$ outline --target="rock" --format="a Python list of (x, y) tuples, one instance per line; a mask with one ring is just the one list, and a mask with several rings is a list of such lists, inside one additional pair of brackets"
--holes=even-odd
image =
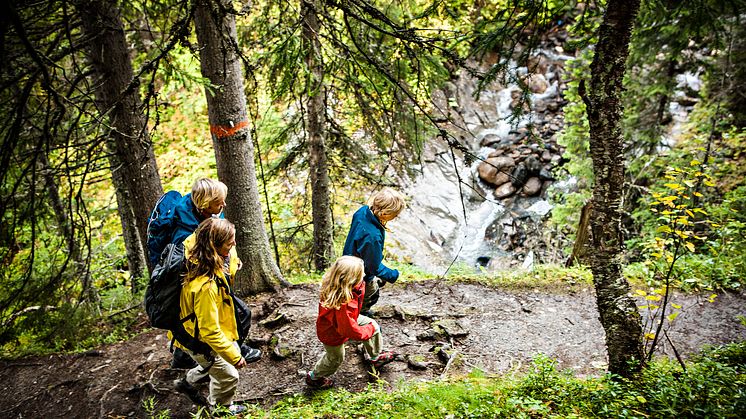
[(437, 342), (436, 345), (431, 348), (431, 352), (435, 353), (435, 354), (442, 362), (447, 364), (450, 360), (455, 354), (456, 352), (451, 345), (445, 342)]
[(516, 189), (512, 184), (511, 182), (507, 182), (499, 187), (494, 191), (494, 196), (498, 199), (502, 199), (508, 197), (514, 193), (515, 193)]
[(480, 142), (481, 147), (492, 147), (500, 142), (501, 138), (495, 134), (489, 134), (485, 135)]
[(533, 196), (538, 195), (541, 190), (542, 186), (541, 180), (537, 177), (530, 177), (527, 181), (523, 188), (522, 193), (526, 196)]
[(548, 162), (551, 161), (552, 155), (548, 150), (544, 150), (541, 156), (542, 161)]
[(546, 167), (544, 167), (540, 170), (539, 174), (539, 178), (542, 180), (555, 180), (555, 179), (552, 174), (550, 169)]
[(489, 158), (494, 157), (498, 157), (504, 154), (505, 152), (505, 150), (501, 148), (499, 149), (497, 149), (490, 153), (487, 157)]
[(451, 319), (444, 319), (432, 323), (431, 327), (438, 333), (444, 334), (452, 338), (459, 338), (467, 336), (469, 333), (458, 321)]
[(542, 169), (542, 165), (536, 157), (532, 155), (532, 156), (527, 157), (524, 163), (528, 172), (528, 176), (537, 176)]
[(528, 177), (528, 172), (524, 163), (521, 163), (514, 168), (511, 175), (511, 180), (512, 186), (516, 189), (523, 187)]
[(543, 54), (538, 55), (529, 57), (527, 61), (527, 67), (530, 72), (542, 74), (546, 73), (549, 67), (550, 63), (549, 59)]
[(409, 355), (407, 358), (407, 363), (409, 368), (413, 370), (424, 370), (428, 368), (430, 364), (429, 362), (425, 361), (423, 355)]
[(501, 156), (497, 157), (489, 157), (478, 166), (478, 173), (480, 178), (486, 182), (496, 186), (499, 185), (496, 178), (499, 172), (503, 172), (505, 173), (509, 172), (513, 169), (515, 162), (512, 158)]
[(528, 74), (524, 79), (524, 81), (532, 93), (536, 93), (540, 94), (545, 92), (549, 86), (549, 84), (543, 74)]
[(425, 331), (420, 333), (416, 336), (416, 339), (422, 341), (426, 341), (435, 340), (437, 336), (437, 332), (433, 329), (429, 329)]
[(271, 348), (271, 352), (270, 357), (275, 360), (283, 360), (292, 357), (296, 355), (300, 352), (297, 348), (291, 346), (284, 341), (284, 339), (280, 338), (276, 335), (272, 337), (270, 344)]

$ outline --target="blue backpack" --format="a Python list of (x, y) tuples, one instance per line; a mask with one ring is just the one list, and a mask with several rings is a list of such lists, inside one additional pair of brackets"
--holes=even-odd
[(176, 207), (182, 198), (182, 195), (177, 191), (169, 191), (162, 196), (157, 202), (148, 220), (147, 235), (147, 244), (148, 258), (151, 266), (154, 267), (158, 264), (159, 258), (165, 248), (171, 241), (175, 224), (174, 214)]

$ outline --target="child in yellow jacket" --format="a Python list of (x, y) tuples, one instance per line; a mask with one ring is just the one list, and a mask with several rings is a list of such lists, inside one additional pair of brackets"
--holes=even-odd
[(208, 402), (211, 407), (221, 405), (228, 408), (231, 413), (236, 413), (246, 407), (232, 404), (239, 378), (238, 369), (247, 366), (237, 343), (238, 333), (233, 303), (230, 292), (233, 277), (241, 266), (235, 250), (235, 226), (227, 220), (218, 218), (208, 218), (202, 222), (192, 236), (185, 240), (185, 258), (187, 262), (187, 272), (183, 282), (180, 299), (181, 318), (190, 317), (184, 324), (186, 331), (208, 345), (213, 350), (209, 356), (195, 353), (175, 342), (175, 345), (186, 351), (199, 365), (187, 372), (186, 380), (177, 380), (177, 389), (186, 393), (197, 391), (191, 386), (208, 371), (210, 379)]

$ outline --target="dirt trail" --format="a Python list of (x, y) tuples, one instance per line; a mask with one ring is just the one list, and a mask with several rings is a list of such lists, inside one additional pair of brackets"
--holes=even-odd
[[(598, 320), (593, 293), (588, 288), (556, 293), (533, 291), (509, 292), (473, 284), (448, 284), (441, 282), (425, 281), (385, 287), (378, 308), (379, 318), (387, 347), (403, 355), (400, 361), (390, 364), (380, 374), (380, 378), (393, 385), (401, 380), (432, 380), (447, 375), (458, 375), (477, 367), (491, 374), (525, 368), (536, 353), (543, 353), (558, 360), (560, 368), (570, 368), (580, 375), (604, 373), (605, 364), (604, 333)], [(183, 376), (183, 370), (170, 369), (165, 334), (151, 329), (129, 340), (77, 355), (56, 355), (3, 362), (0, 371), (0, 417), (15, 418), (55, 417), (76, 418), (107, 417), (144, 417), (143, 400), (154, 396), (157, 410), (170, 409), (172, 417), (186, 417), (197, 409), (189, 400), (171, 389), (171, 380)], [(266, 353), (262, 360), (242, 370), (237, 399), (266, 405), (288, 395), (307, 392), (301, 374), (310, 368), (323, 351), (314, 331), (318, 290), (317, 285), (302, 285), (286, 290), (281, 296), (263, 296), (252, 302), (256, 321), (251, 338)], [(738, 316), (746, 315), (746, 297), (742, 294), (722, 294), (711, 304), (702, 296), (676, 296), (676, 302), (684, 307), (669, 335), (680, 353), (690, 354), (707, 345), (746, 340), (746, 328), (739, 323)], [(348, 345), (347, 360), (335, 377), (337, 387), (358, 391), (376, 379), (368, 373), (353, 345)], [(279, 344), (274, 352), (286, 357), (282, 360), (271, 355), (275, 341)], [(266, 319), (277, 319), (275, 323), (260, 325)]]

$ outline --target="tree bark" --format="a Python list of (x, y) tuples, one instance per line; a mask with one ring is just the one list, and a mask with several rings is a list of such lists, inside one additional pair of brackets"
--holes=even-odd
[(609, 0), (599, 34), (599, 38), (591, 68), (590, 92), (586, 98), (587, 109), (590, 126), (590, 149), (593, 162), (595, 181), (593, 192), (591, 224), (593, 245), (589, 253), (601, 322), (605, 330), (610, 372), (625, 377), (632, 377), (641, 369), (643, 360), (642, 331), (639, 312), (633, 299), (630, 295), (630, 287), (622, 273), (623, 236), (621, 231), (622, 203), (624, 179), (624, 161), (621, 125), (622, 109), (620, 102), (622, 84), (632, 27), (639, 8), (639, 0), (624, 1)]
[[(95, 97), (99, 112), (108, 118), (111, 128), (107, 144), (109, 152), (116, 157), (110, 159), (122, 225), (133, 281), (146, 272), (147, 266), (145, 257), (147, 222), (151, 210), (163, 192), (155, 158), (146, 123), (142, 110), (137, 84), (131, 86), (134, 75), (129, 51), (120, 12), (115, 2), (99, 0), (76, 0), (75, 4), (81, 16), (84, 30), (90, 39), (88, 47), (89, 57), (95, 71)], [(136, 290), (136, 281), (132, 286)]]
[(325, 115), (324, 72), (321, 47), (318, 37), (319, 30), (321, 26), (317, 13), (317, 8), (320, 3), (316, 0), (302, 0), (301, 11), (303, 19), (302, 41), (307, 71), (306, 96), (306, 127), (309, 155), (309, 166), (312, 195), (313, 243), (313, 261), (316, 271), (322, 271), (326, 269), (334, 258), (333, 243), (333, 227), (329, 185), (330, 184), (329, 173), (323, 129), (325, 124)]
[(247, 112), (240, 58), (238, 54), (235, 18), (230, 12), (232, 6), (229, 0), (200, 0), (195, 11), (195, 27), (200, 49), (201, 74), (215, 87), (206, 90), (210, 128), (216, 157), (218, 176), (228, 187), (226, 217), (236, 225), (237, 251), (245, 266), (238, 274), (236, 280), (236, 292), (240, 295), (252, 294), (276, 289), (278, 284), (287, 285), (272, 257), (264, 223), (257, 184), (254, 161), (254, 152)]

